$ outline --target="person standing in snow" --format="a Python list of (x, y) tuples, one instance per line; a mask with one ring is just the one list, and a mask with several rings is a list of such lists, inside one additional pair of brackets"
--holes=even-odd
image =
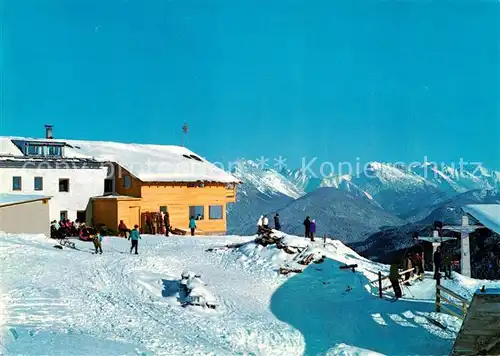
[(275, 216), (274, 215), (274, 219), (275, 229), (280, 231), (281, 227), (279, 219), (279, 215), (277, 212)]
[(191, 215), (189, 223), (189, 227), (191, 232), (191, 236), (195, 236), (196, 223), (193, 215), (192, 217)]
[(102, 237), (99, 231), (95, 231), (97, 232), (95, 233), (92, 240), (95, 248), (95, 254), (97, 254), (99, 249), (101, 255), (103, 253), (102, 248)]
[(130, 231), (127, 227), (123, 220), (120, 220), (120, 222), (118, 228), (119, 232), (119, 236), (122, 237), (127, 238), (128, 233), (130, 233)]
[(134, 229), (132, 229), (129, 235), (129, 238), (127, 239), (131, 240), (132, 245), (131, 243), (130, 253), (132, 253), (132, 251), (135, 247), (135, 254), (138, 254), (138, 243), (139, 239), (142, 239), (138, 230), (139, 226), (136, 224), (135, 226), (134, 224)]
[(315, 220), (314, 218), (310, 224), (310, 237), (311, 241), (315, 241), (314, 236), (315, 238), (316, 229), (316, 225)]
[(445, 279), (452, 279), (451, 274), (451, 259), (449, 255), (447, 254), (444, 258), (445, 277)]
[(269, 229), (269, 221), (267, 215), (264, 215), (263, 217), (262, 224), (263, 228), (268, 229)]
[(305, 228), (305, 237), (308, 238), (310, 237), (310, 231), (311, 223), (310, 218), (311, 217), (307, 216), (303, 223)]
[[(404, 262), (403, 266), (404, 270), (408, 270), (413, 268), (413, 266), (410, 253), (408, 253), (404, 260)], [(409, 279), (411, 278), (412, 272), (410, 271), (405, 273), (405, 285), (410, 285)]]
[(263, 217), (262, 214), (258, 220), (257, 225), (258, 230), (257, 233), (260, 234), (261, 234), (263, 225)]
[(398, 264), (394, 263), (390, 265), (390, 268), (389, 279), (393, 288), (395, 294), (395, 298), (398, 299), (402, 297), (402, 293), (401, 288), (399, 284), (400, 275), (399, 274)]
[(165, 233), (165, 234), (168, 238), (169, 234), (170, 226), (170, 220), (168, 211), (166, 212), (165, 213), (163, 219), (164, 219)]
[(433, 258), (433, 259), (435, 271), (434, 275), (434, 279), (436, 279), (438, 278), (438, 274), (440, 274), (441, 265), (442, 261), (441, 248), (439, 245), (434, 253)]

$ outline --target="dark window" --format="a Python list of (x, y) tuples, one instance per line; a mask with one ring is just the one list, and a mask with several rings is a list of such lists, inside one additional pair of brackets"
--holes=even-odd
[(222, 205), (212, 205), (214, 206), (209, 206), (209, 219), (223, 219), (223, 209)]
[(22, 189), (22, 180), (20, 176), (14, 176), (13, 178), (13, 182), (12, 189), (15, 191), (21, 191)]
[(161, 212), (166, 213), (167, 211), (167, 206), (160, 206), (160, 210)]
[(113, 191), (113, 180), (111, 179), (105, 179), (104, 184), (104, 193), (112, 193)]
[(77, 220), (81, 222), (85, 222), (86, 220), (86, 211), (77, 211)]
[(195, 155), (190, 155), (190, 157), (198, 161), (202, 161), (202, 159)]
[(60, 220), (66, 220), (68, 217), (68, 212), (66, 211), (60, 211)]
[(59, 192), (69, 192), (69, 179), (59, 179)]
[(48, 146), (48, 155), (51, 156), (62, 156), (62, 148), (59, 146)]
[(197, 220), (203, 220), (204, 218), (204, 206), (190, 206), (189, 209), (189, 218), (193, 217)]
[(35, 177), (34, 180), (34, 189), (35, 191), (39, 191), (43, 190), (43, 177)]
[(130, 189), (132, 185), (131, 178), (129, 175), (125, 175), (123, 178), (123, 185), (124, 189)]
[(192, 159), (191, 158), (189, 155), (183, 154), (184, 157), (188, 159)]

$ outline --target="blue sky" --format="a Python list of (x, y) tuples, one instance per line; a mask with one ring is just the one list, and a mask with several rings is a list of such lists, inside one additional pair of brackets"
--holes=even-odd
[(425, 155), (434, 161), (455, 162), (459, 159), (484, 162), (487, 167), (500, 168), (500, 134), (499, 1), (427, 1), (185, 0), (9, 0), (2, 4), (2, 98), (0, 135), (43, 136), (43, 124), (53, 123), (55, 136), (67, 138), (167, 144), (181, 144), (181, 127), (186, 120), (190, 126), (188, 146), (207, 158), (224, 162), (240, 157), (284, 156), (290, 166), (300, 166), (301, 157), (319, 156), (319, 160), (348, 161), (421, 161)]

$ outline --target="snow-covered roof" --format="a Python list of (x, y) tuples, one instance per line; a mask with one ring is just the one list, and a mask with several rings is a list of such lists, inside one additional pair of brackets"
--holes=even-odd
[(470, 215), (484, 226), (498, 234), (500, 234), (500, 204), (473, 204), (471, 205), (466, 205), (461, 208), (463, 212)]
[(104, 162), (115, 162), (142, 181), (147, 182), (194, 182), (198, 181), (228, 183), (241, 183), (238, 179), (184, 147), (171, 145), (160, 145), (94, 141), (69, 140), (57, 139), (39, 139), (15, 137), (0, 137), (0, 155), (7, 156), (22, 156), (22, 153), (12, 140), (34, 141), (44, 143), (65, 143), (64, 152), (64, 158), (92, 158)]
[(5, 206), (16, 204), (25, 203), (46, 199), (50, 199), (51, 198), (47, 196), (37, 195), (33, 195), (11, 194), (0, 194), (0, 207)]

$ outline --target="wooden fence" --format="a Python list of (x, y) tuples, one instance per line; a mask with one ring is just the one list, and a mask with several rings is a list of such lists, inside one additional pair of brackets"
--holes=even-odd
[[(392, 284), (387, 285), (383, 287), (383, 281), (389, 279), (389, 275), (385, 276), (382, 275), (382, 272), (378, 271), (378, 278), (369, 282), (371, 284), (378, 282), (377, 288), (378, 288), (380, 298), (383, 298), (383, 291), (387, 290), (392, 288)], [(407, 270), (402, 271), (398, 271), (400, 278), (406, 274), (406, 273), (410, 273), (414, 271), (415, 269), (416, 268), (412, 268)], [(419, 278), (421, 276), (417, 275), (412, 276), (409, 280), (404, 282), (410, 282)]]
[[(443, 287), (440, 283), (440, 275), (438, 272), (436, 283), (436, 312), (441, 312), (441, 309), (447, 313), (462, 319), (464, 319), (467, 313), (468, 308), (470, 304), (468, 300), (464, 298), (452, 291), (447, 288)], [(460, 310), (460, 312), (452, 311), (446, 304), (450, 305)], [(451, 298), (455, 298), (457, 301), (452, 300)]]

